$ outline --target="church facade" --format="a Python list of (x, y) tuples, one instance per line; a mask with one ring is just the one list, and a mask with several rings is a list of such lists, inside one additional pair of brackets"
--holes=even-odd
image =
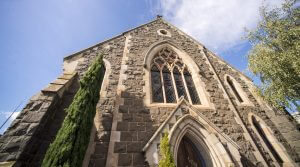
[(0, 166), (40, 166), (49, 144), (53, 141), (66, 115), (64, 111), (71, 103), (79, 87), (78, 82), (96, 56), (102, 54), (105, 65), (105, 75), (102, 83), (99, 100), (89, 145), (82, 165), (88, 167), (139, 166), (158, 166), (160, 155), (159, 151), (160, 141), (164, 133), (168, 132), (170, 147), (176, 166), (181, 167), (189, 166), (226, 167), (277, 166), (297, 167), (300, 163), (300, 139), (299, 126), (292, 116), (285, 112), (279, 111), (269, 106), (255, 94), (254, 85), (249, 78), (207, 49), (200, 43), (160, 17), (155, 20), (125, 32), (115, 37), (64, 58), (63, 74), (31, 98), (20, 114), (0, 139)]

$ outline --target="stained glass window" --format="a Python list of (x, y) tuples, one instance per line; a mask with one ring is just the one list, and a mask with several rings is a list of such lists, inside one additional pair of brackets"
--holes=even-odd
[(193, 80), (191, 75), (187, 69), (184, 69), (184, 76), (186, 83), (190, 96), (191, 99), (193, 104), (200, 104), (200, 100), (195, 87)]
[(163, 97), (162, 87), (161, 80), (160, 71), (157, 67), (156, 65), (153, 65), (151, 69), (151, 73), (152, 89), (152, 101), (155, 102), (164, 102)]
[(174, 92), (174, 88), (173, 86), (171, 74), (169, 70), (165, 65), (162, 71), (164, 85), (166, 100), (167, 103), (172, 103), (176, 102), (176, 97)]
[(184, 85), (182, 78), (182, 76), (177, 67), (175, 66), (173, 70), (173, 73), (176, 86), (179, 99), (182, 96), (184, 96), (185, 99), (188, 100), (187, 97)]
[(244, 102), (243, 101), (243, 100), (236, 89), (232, 81), (229, 76), (225, 77), (227, 78), (227, 81), (231, 89), (240, 103)]
[(191, 104), (200, 104), (200, 99), (197, 93), (192, 77), (187, 69), (186, 65), (184, 64), (182, 60), (173, 50), (168, 47), (163, 47), (158, 53), (154, 55), (152, 62), (151, 76), (152, 90), (152, 101), (162, 103), (176, 103), (178, 100), (175, 92), (177, 91), (178, 99), (182, 96), (187, 100), (191, 99)]

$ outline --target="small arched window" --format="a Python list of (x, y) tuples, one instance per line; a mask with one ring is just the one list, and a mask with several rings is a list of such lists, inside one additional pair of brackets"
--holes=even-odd
[(226, 78), (227, 82), (235, 96), (240, 103), (243, 103), (244, 101), (238, 92), (232, 80), (228, 75)]
[(252, 117), (252, 122), (254, 127), (260, 136), (263, 141), (266, 145), (269, 150), (275, 159), (280, 165), (281, 163), (282, 165), (283, 161), (269, 140), (262, 127), (260, 122), (253, 116)]
[(151, 67), (152, 101), (154, 103), (176, 103), (181, 96), (182, 96), (193, 104), (201, 104), (193, 79), (191, 74), (186, 66), (174, 51), (167, 47), (162, 48), (154, 57), (151, 63)]

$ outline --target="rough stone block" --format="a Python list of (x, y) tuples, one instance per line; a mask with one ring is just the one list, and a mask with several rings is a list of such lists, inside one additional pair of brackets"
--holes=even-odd
[(132, 140), (133, 136), (132, 138), (133, 133), (136, 133), (134, 132), (123, 132), (122, 130), (120, 138), (121, 141), (132, 141)]
[(133, 118), (132, 114), (129, 114), (126, 113), (122, 114), (122, 120), (125, 121), (133, 121)]
[(119, 106), (119, 113), (128, 113), (128, 106), (127, 106), (121, 105), (123, 106)]
[(42, 90), (42, 92), (46, 92), (44, 93), (49, 92), (57, 92), (61, 90), (64, 86), (64, 85), (53, 84), (49, 84), (47, 87)]
[(141, 151), (143, 146), (142, 143), (143, 142), (128, 142), (127, 147), (127, 151), (128, 153), (139, 152)]
[(142, 153), (134, 153), (133, 156), (133, 165), (144, 165), (145, 159)]
[(119, 154), (118, 163), (119, 166), (130, 166), (132, 163), (132, 154)]
[(51, 84), (62, 85), (66, 84), (69, 80), (63, 79), (57, 79), (53, 81), (52, 80)]
[(46, 113), (42, 112), (28, 112), (24, 118), (23, 117), (22, 122), (29, 123), (34, 123), (39, 122), (44, 115)]
[(114, 153), (126, 153), (127, 149), (126, 151), (126, 142), (116, 142), (114, 146)]
[(123, 122), (118, 122), (117, 125), (117, 131), (128, 131), (128, 122), (121, 121)]

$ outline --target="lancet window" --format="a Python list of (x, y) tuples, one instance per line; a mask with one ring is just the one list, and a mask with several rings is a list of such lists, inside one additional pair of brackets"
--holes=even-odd
[(252, 122), (254, 126), (254, 127), (257, 131), (260, 136), (265, 144), (266, 144), (267, 147), (274, 157), (276, 161), (280, 164), (284, 163), (283, 162), (283, 161), (271, 143), (268, 138), (263, 129), (263, 128), (257, 119), (253, 116), (252, 117)]
[(180, 57), (173, 51), (169, 47), (165, 47), (158, 52), (154, 57), (151, 63), (151, 71), (152, 103), (176, 103), (181, 96), (182, 96), (193, 104), (201, 104), (192, 76), (186, 65), (182, 61)]
[(240, 103), (243, 103), (244, 101), (238, 92), (233, 82), (229, 76), (226, 77), (227, 82), (229, 85), (235, 96)]

